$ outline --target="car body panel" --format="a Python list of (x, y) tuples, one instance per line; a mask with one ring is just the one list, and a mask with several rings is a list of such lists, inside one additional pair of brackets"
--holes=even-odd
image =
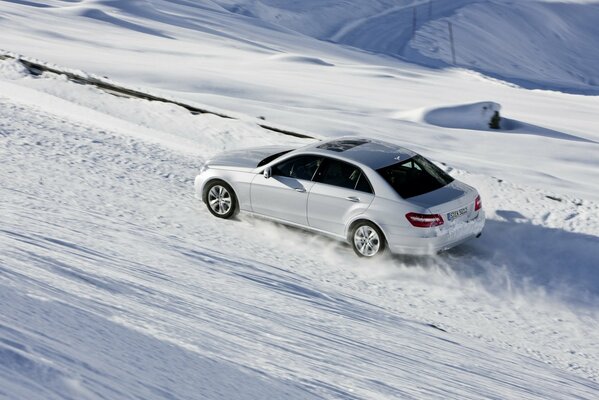
[[(450, 248), (480, 234), (484, 226), (485, 218), (483, 210), (474, 211), (474, 205), (478, 192), (473, 188), (456, 180), (434, 191), (410, 198), (403, 199), (375, 169), (413, 157), (416, 153), (399, 146), (365, 138), (363, 143), (342, 151), (334, 151), (318, 147), (329, 142), (317, 142), (299, 149), (292, 150), (262, 166), (258, 167), (258, 163), (267, 157), (291, 149), (285, 146), (270, 146), (224, 153), (213, 158), (205, 165), (195, 181), (196, 194), (201, 200), (207, 184), (214, 179), (222, 180), (229, 184), (235, 192), (241, 210), (276, 221), (317, 232), (347, 241), (353, 223), (359, 220), (371, 221), (381, 229), (392, 252), (414, 254), (429, 254)], [(265, 179), (263, 171), (297, 155), (315, 155), (343, 161), (359, 168), (369, 181), (374, 193), (369, 193), (324, 183), (275, 175)], [(445, 222), (439, 226), (425, 228), (412, 226), (406, 217), (407, 213), (440, 214)]]
[(247, 211), (251, 211), (250, 196), (250, 187), (251, 179), (256, 175), (249, 170), (245, 171), (217, 167), (215, 168), (209, 168), (197, 176), (194, 182), (194, 185), (196, 197), (205, 202), (204, 198), (206, 185), (211, 181), (216, 179), (224, 181), (232, 187), (235, 192), (240, 210)]
[(323, 143), (319, 142), (306, 147), (302, 150), (316, 152), (324, 155), (339, 154), (345, 160), (351, 161), (365, 165), (375, 170), (412, 157), (417, 153), (403, 147), (390, 143), (372, 139), (361, 139), (365, 143), (354, 146), (342, 152), (331, 151), (326, 149), (326, 144), (331, 142), (356, 141), (356, 138), (339, 138)]
[(315, 182), (286, 177), (276, 176), (267, 179), (261, 174), (255, 174), (251, 183), (250, 195), (252, 212), (257, 214), (270, 216), (279, 219), (283, 221), (287, 221), (306, 226), (308, 225), (307, 214), (307, 204), (308, 194)]
[[(440, 205), (448, 205), (447, 208), (453, 208), (457, 204), (461, 204), (465, 201), (469, 201), (471, 196), (470, 194), (473, 192), (473, 188), (461, 182), (453, 180), (454, 181), (443, 187), (421, 195), (408, 198), (407, 200), (424, 208), (433, 210)], [(474, 201), (474, 197), (470, 200)]]
[(442, 229), (434, 228), (425, 228), (420, 231), (409, 232), (399, 229), (395, 226), (386, 226), (385, 234), (391, 251), (397, 253), (420, 255), (432, 254), (449, 249), (480, 235), (484, 227), (485, 219), (483, 210), (477, 213), (475, 218), (466, 222), (452, 224), (450, 228), (446, 227)]
[(311, 228), (327, 231), (337, 236), (345, 237), (346, 231), (346, 225), (347, 221), (366, 212), (375, 196), (369, 193), (316, 182), (312, 188), (308, 196), (307, 211), (308, 219), (308, 223)]
[(237, 167), (253, 169), (257, 167), (259, 162), (271, 155), (285, 151), (293, 150), (293, 148), (286, 146), (262, 146), (248, 149), (229, 151), (215, 156), (206, 162), (206, 165), (212, 167), (220, 166), (231, 167)]

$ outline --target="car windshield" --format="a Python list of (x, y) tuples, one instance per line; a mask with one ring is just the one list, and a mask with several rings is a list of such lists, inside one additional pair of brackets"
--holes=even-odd
[(265, 158), (258, 163), (257, 167), (260, 167), (267, 164), (281, 156), (288, 153), (293, 150), (286, 150), (269, 156)]
[(453, 181), (454, 179), (432, 163), (420, 155), (417, 155), (408, 159), (377, 170), (377, 171), (394, 189), (402, 198), (406, 199), (430, 192), (445, 186)]

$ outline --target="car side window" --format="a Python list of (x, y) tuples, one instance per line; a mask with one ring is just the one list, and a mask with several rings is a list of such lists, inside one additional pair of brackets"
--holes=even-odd
[(332, 159), (327, 159), (321, 171), (316, 178), (317, 181), (323, 183), (340, 187), (373, 193), (366, 178), (362, 177), (363, 173), (359, 168), (349, 163)]
[(272, 176), (282, 176), (305, 180), (311, 180), (322, 162), (322, 157), (310, 155), (293, 157), (273, 166), (272, 171)]
[(361, 172), (360, 176), (356, 185), (355, 190), (356, 190), (368, 193), (374, 193), (374, 192), (370, 183), (363, 172)]

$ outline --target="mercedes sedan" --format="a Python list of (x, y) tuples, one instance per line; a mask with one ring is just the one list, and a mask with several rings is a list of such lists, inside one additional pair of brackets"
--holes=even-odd
[(413, 254), (429, 254), (448, 249), (481, 234), (485, 220), (480, 196), (476, 189), (456, 180), (421, 155), (397, 145), (373, 139), (350, 137), (319, 142), (297, 149), (278, 147), (261, 147), (223, 153), (205, 163), (195, 181), (196, 194), (207, 206), (210, 213), (219, 218), (231, 218), (240, 210), (286, 224), (313, 231), (349, 242), (358, 256), (371, 258), (381, 254), (387, 249), (394, 253)]

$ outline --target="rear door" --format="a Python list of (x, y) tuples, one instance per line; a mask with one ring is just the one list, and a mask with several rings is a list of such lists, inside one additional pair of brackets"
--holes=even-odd
[(290, 158), (272, 166), (272, 176), (266, 180), (262, 174), (257, 174), (252, 181), (250, 192), (252, 211), (259, 214), (306, 226), (307, 222), (307, 202), (308, 194), (314, 184), (311, 179), (322, 162), (322, 157), (311, 155), (303, 155)]
[(340, 236), (344, 235), (346, 221), (353, 216), (362, 213), (367, 209), (374, 198), (373, 191), (369, 182), (359, 167), (346, 162), (334, 159), (326, 158), (314, 178), (315, 182), (308, 196), (308, 223), (310, 227), (328, 232)]

